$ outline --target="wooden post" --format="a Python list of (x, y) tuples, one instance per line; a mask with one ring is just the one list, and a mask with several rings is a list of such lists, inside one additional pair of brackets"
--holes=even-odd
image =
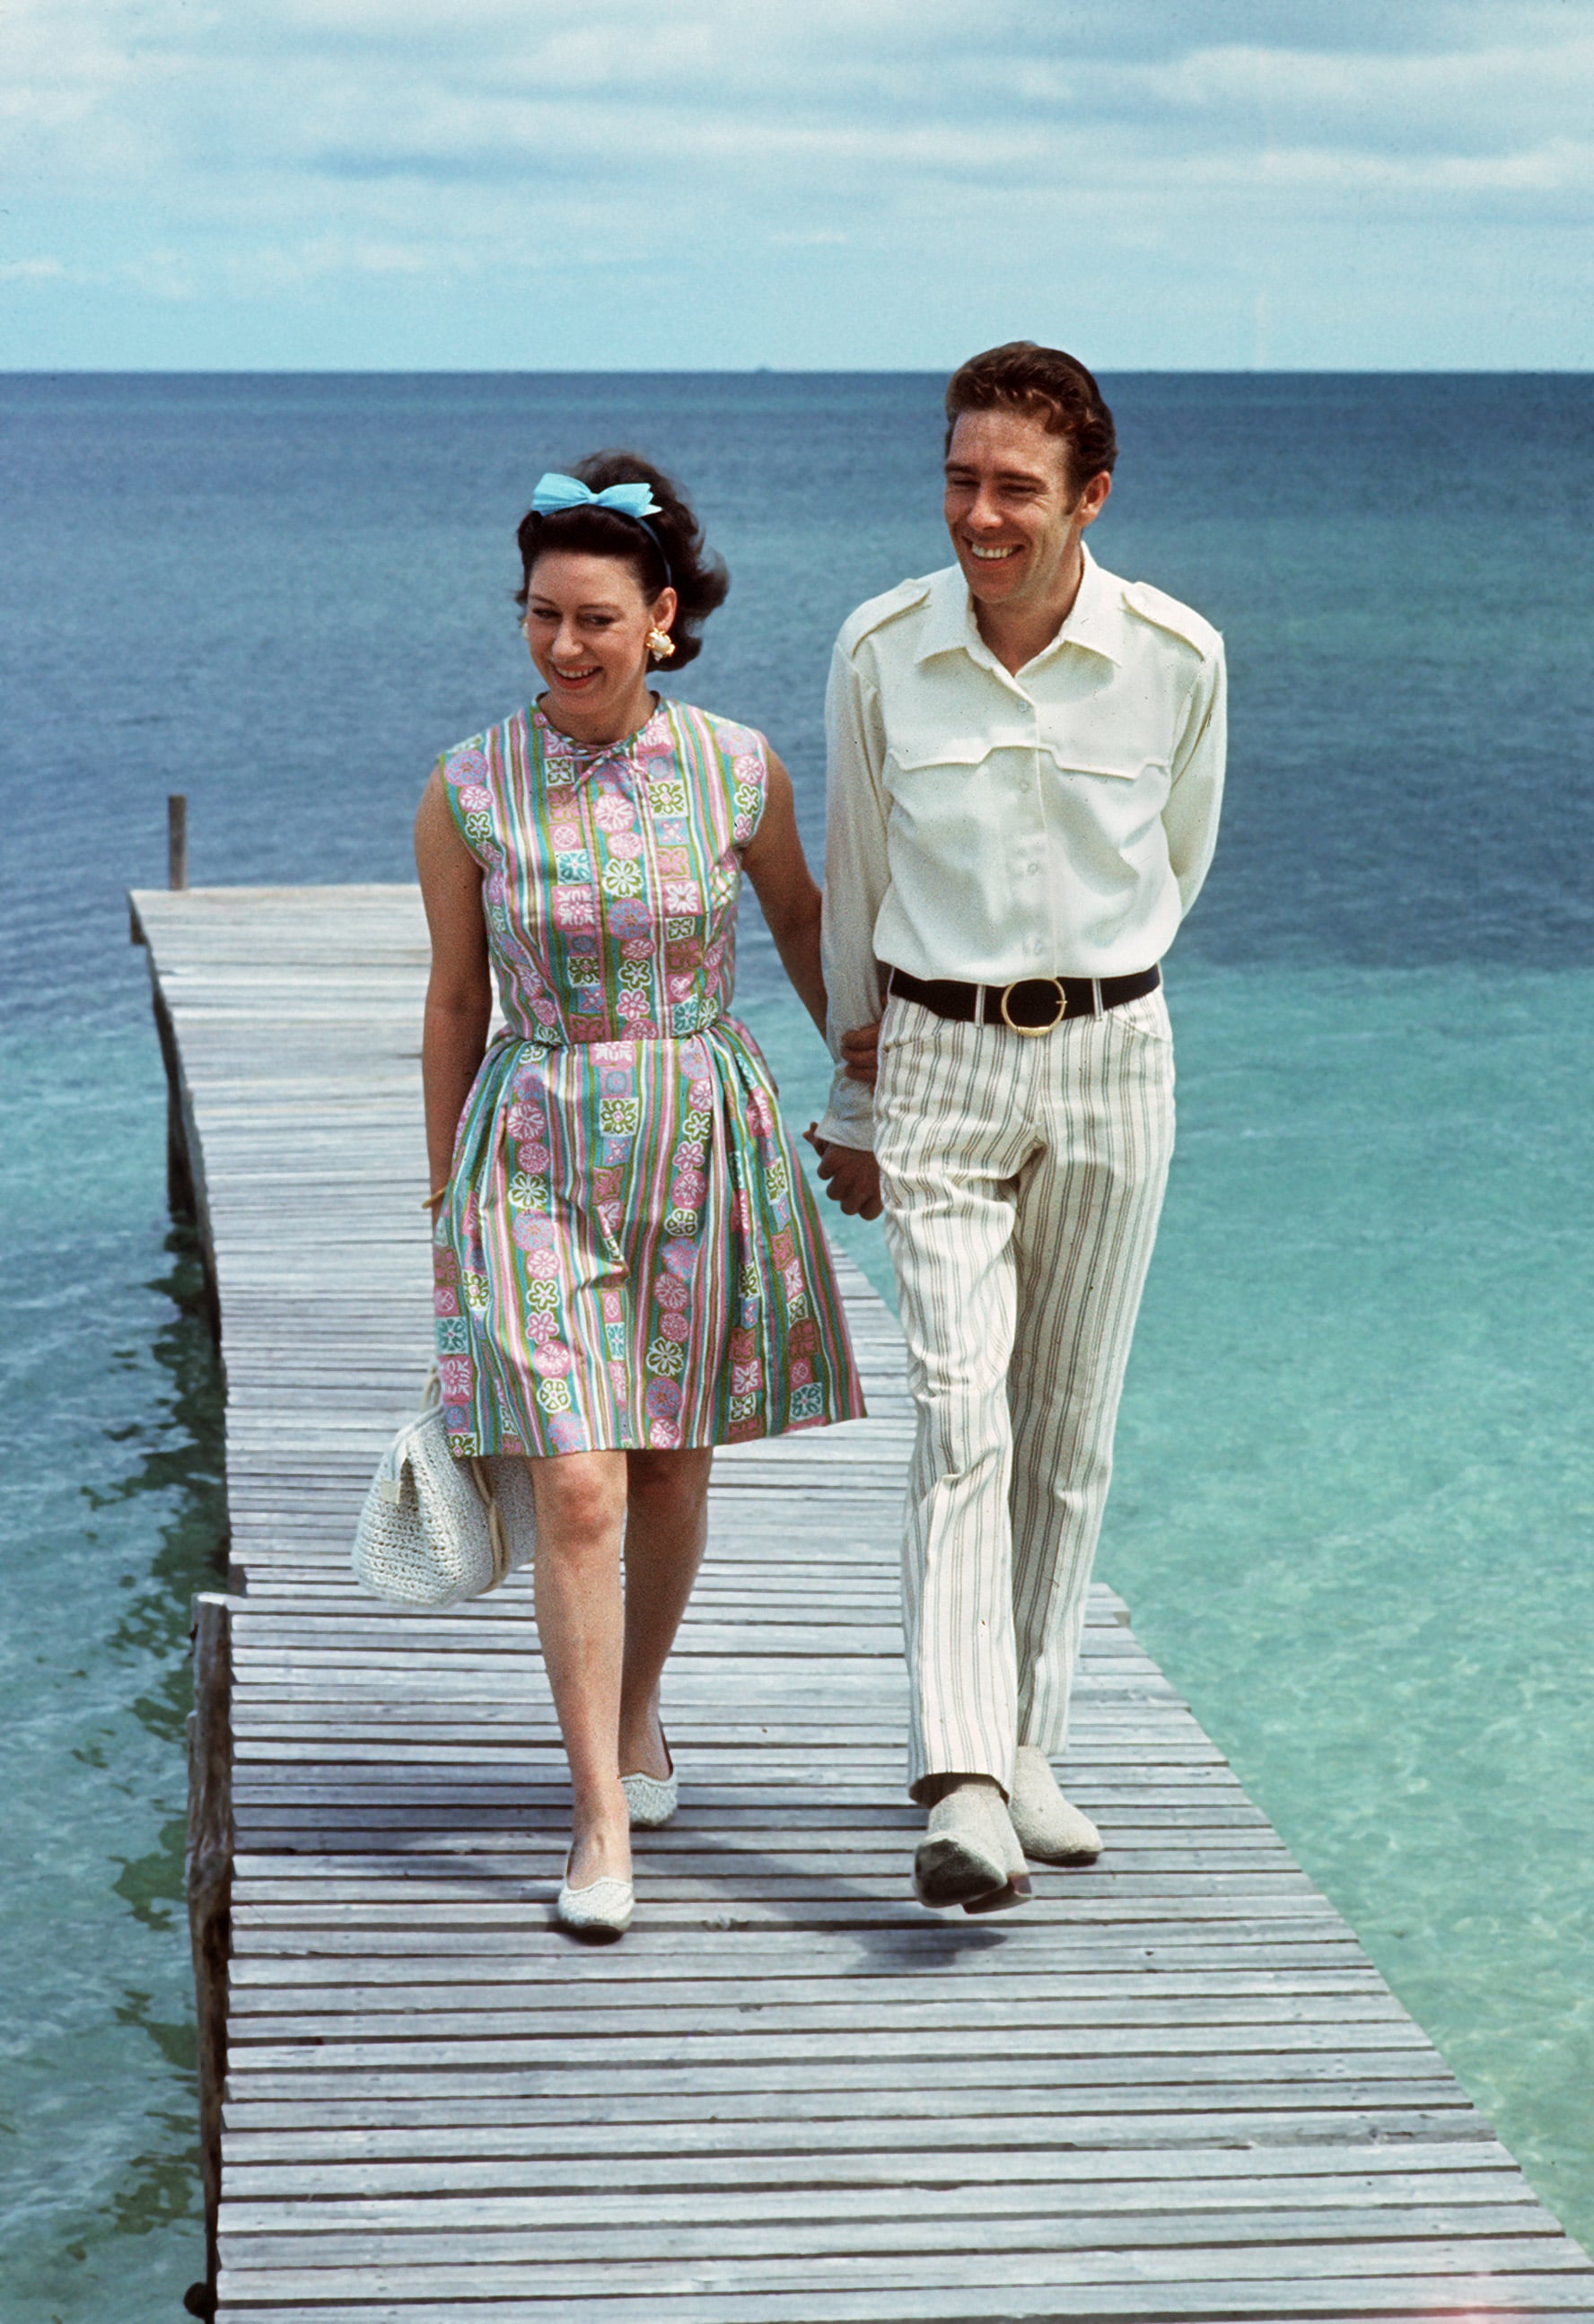
[[(193, 1221), (199, 1213), (193, 1156), (190, 1147), (188, 1122), (184, 1113), (181, 1063), (176, 1038), (160, 986), (155, 982), (153, 991), (153, 1015), (167, 1077), (168, 1093), (167, 1182), (169, 1206), (174, 1217)], [(211, 1265), (208, 1250), (205, 1262), (209, 1272)]]
[(173, 890), (186, 890), (188, 881), (187, 799), (184, 794), (168, 795), (169, 888)]
[[(208, 1591), (193, 1600), (194, 1709), (188, 1722), (190, 1785), (187, 1848), (187, 1893), (195, 1984), (199, 2058), (199, 2114), (207, 2243), (207, 2287), (213, 2310), (218, 2269), (218, 2223), (221, 2173), (221, 2126), (227, 2062), (231, 1883), (233, 1861), (230, 1600)], [(190, 2313), (205, 2313), (203, 2306), (190, 2305)]]

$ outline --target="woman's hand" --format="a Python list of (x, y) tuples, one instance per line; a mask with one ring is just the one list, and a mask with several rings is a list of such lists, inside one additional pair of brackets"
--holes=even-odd
[(415, 855), (431, 942), (431, 965), (426, 999), (422, 1050), (430, 1189), (435, 1191), (449, 1181), (458, 1124), (484, 1053), (491, 1012), (491, 985), (481, 891), (482, 870), (459, 834), (439, 770), (434, 770), (424, 791), (415, 824)]

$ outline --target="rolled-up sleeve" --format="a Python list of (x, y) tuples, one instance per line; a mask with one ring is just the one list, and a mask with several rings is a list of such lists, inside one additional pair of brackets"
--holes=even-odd
[(881, 1014), (879, 973), (874, 949), (875, 928), (887, 888), (886, 803), (883, 782), (885, 743), (877, 694), (842, 644), (834, 654), (827, 697), (827, 838), (822, 930), (823, 962), (828, 1000), (828, 1040), (837, 1065), (828, 1109), (817, 1132), (824, 1141), (867, 1149), (873, 1146), (873, 1100), (869, 1087), (848, 1078), (840, 1062), (840, 1035), (877, 1020)]
[(1223, 791), (1227, 742), (1227, 675), (1221, 643), (1206, 659), (1191, 689), (1173, 754), (1170, 796), (1162, 815), (1171, 867), (1179, 890), (1182, 917), (1189, 912), (1203, 883), (1214, 853)]

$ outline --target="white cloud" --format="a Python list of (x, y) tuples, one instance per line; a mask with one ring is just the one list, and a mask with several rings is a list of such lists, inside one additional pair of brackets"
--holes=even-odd
[(435, 245), (377, 241), (342, 235), (308, 236), (298, 242), (238, 249), (227, 256), (226, 273), (229, 290), (244, 295), (270, 294), (345, 277), (451, 278), (475, 270), (468, 255), (446, 244)]
[(1594, 36), (1565, 37), (1547, 47), (1505, 46), (1437, 54), (1322, 53), (1277, 49), (1203, 49), (1173, 61), (1110, 71), (1098, 82), (1097, 103), (1145, 124), (1157, 117), (1177, 116), (1199, 136), (1205, 124), (1219, 136), (1261, 128), (1266, 145), (1300, 141), (1355, 151), (1419, 148), (1502, 152), (1523, 141), (1583, 125), (1594, 113)]
[(137, 255), (119, 271), (126, 282), (149, 298), (165, 303), (190, 303), (200, 294), (200, 276), (187, 253), (181, 248), (155, 245)]

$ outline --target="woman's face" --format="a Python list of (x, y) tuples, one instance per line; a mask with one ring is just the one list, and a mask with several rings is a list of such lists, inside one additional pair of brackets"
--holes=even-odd
[(586, 552), (550, 550), (538, 558), (531, 572), (524, 629), (533, 662), (549, 688), (548, 715), (560, 729), (589, 740), (618, 739), (645, 719), (649, 706), (646, 639), (651, 627), (668, 630), (676, 610), (676, 594), (669, 588), (649, 600), (633, 566), (626, 560)]

